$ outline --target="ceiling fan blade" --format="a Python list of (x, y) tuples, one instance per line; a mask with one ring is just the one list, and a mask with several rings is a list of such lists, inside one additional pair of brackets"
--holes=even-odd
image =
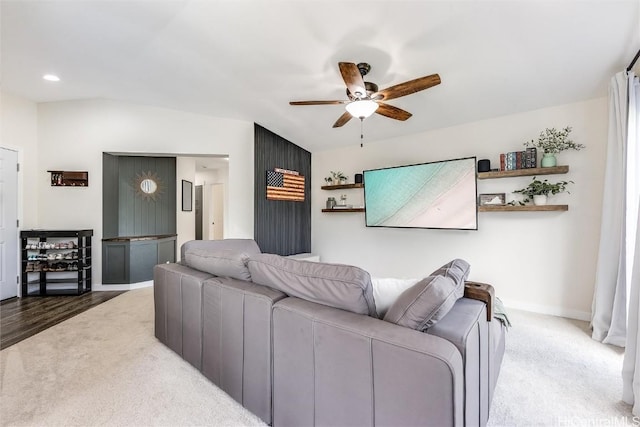
[(340, 127), (347, 123), (352, 117), (350, 113), (345, 111), (334, 124), (333, 127), (334, 128)]
[(349, 103), (351, 101), (345, 100), (328, 100), (326, 101), (293, 101), (289, 102), (291, 106), (292, 105), (336, 105)]
[(390, 100), (430, 88), (441, 83), (440, 78), (438, 74), (431, 75), (412, 80), (386, 88), (372, 95), (371, 98), (375, 100)]
[(390, 118), (402, 121), (406, 120), (412, 116), (412, 114), (406, 111), (388, 104), (383, 103), (379, 102), (379, 107), (376, 111), (376, 113)]
[(356, 64), (352, 63), (343, 62), (339, 62), (339, 68), (344, 81), (351, 94), (358, 98), (366, 96), (366, 90), (364, 81), (360, 72)]

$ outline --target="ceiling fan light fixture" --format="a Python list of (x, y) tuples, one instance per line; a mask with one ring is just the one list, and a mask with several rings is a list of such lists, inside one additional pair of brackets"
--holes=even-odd
[(346, 109), (334, 124), (333, 128), (340, 128), (355, 117), (361, 119), (361, 123), (375, 112), (385, 117), (396, 120), (405, 121), (411, 117), (411, 113), (386, 103), (386, 101), (413, 94), (437, 85), (441, 83), (439, 75), (434, 74), (407, 81), (379, 90), (377, 84), (364, 81), (363, 77), (368, 73), (371, 67), (365, 63), (358, 64), (347, 62), (339, 62), (338, 64), (341, 76), (346, 86), (347, 100), (319, 101), (290, 101), (289, 105), (345, 105)]
[(355, 118), (367, 118), (373, 114), (377, 110), (379, 106), (377, 102), (370, 100), (357, 100), (347, 104), (345, 107), (348, 112)]

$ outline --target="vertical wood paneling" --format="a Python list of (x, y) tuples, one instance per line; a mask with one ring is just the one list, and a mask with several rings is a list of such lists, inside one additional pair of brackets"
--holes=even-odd
[[(175, 234), (176, 230), (176, 178), (175, 157), (115, 156), (104, 154), (103, 159), (103, 237), (131, 236)], [(153, 200), (146, 200), (136, 193), (135, 188), (137, 177), (144, 172), (155, 172), (161, 180), (161, 193)]]
[[(149, 217), (149, 223), (153, 225), (155, 229), (159, 229), (166, 226), (166, 222), (163, 221), (164, 219), (161, 213), (164, 209), (165, 201), (167, 195), (166, 190), (156, 201), (152, 201), (153, 205), (151, 203), (147, 205), (150, 207)], [(168, 176), (167, 163), (166, 161), (164, 162), (156, 162), (155, 167), (159, 176)]]
[(161, 200), (162, 206), (160, 210), (161, 214), (160, 219), (165, 226), (167, 230), (171, 230), (170, 234), (175, 233), (176, 231), (176, 209), (180, 209), (177, 205), (178, 202), (176, 198), (176, 158), (169, 158), (165, 164), (166, 169), (165, 171), (168, 181), (166, 184), (166, 189)]
[[(283, 256), (311, 251), (311, 153), (264, 128), (255, 123), (254, 128), (255, 159), (254, 164), (255, 188), (254, 237), (263, 252), (279, 254)], [(305, 202), (281, 201), (266, 200), (266, 172), (275, 168), (283, 168), (297, 171), (305, 177)]]
[(103, 238), (109, 238), (118, 236), (118, 192), (119, 188), (117, 184), (118, 182), (118, 157), (103, 152), (103, 201), (102, 205), (103, 209)]

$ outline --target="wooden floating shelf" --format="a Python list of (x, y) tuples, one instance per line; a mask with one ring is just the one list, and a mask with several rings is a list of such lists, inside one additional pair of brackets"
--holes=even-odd
[(365, 212), (365, 209), (363, 208), (351, 208), (349, 209), (322, 209), (322, 212), (327, 212), (331, 213), (340, 212)]
[(505, 205), (485, 205), (481, 206), (478, 206), (478, 212), (502, 212), (525, 211), (568, 211), (568, 205), (544, 205), (540, 206), (532, 205), (519, 206)]
[(365, 187), (363, 183), (353, 183), (351, 184), (330, 185), (328, 185), (322, 186), (321, 189), (326, 190), (333, 190), (346, 189), (361, 188)]
[(51, 186), (64, 186), (87, 187), (88, 185), (88, 171), (59, 171), (49, 170), (50, 176)]
[(569, 170), (569, 165), (562, 166), (539, 168), (532, 168), (513, 170), (486, 172), (478, 172), (478, 179), (489, 179), (513, 177), (542, 175), (559, 174), (566, 174)]

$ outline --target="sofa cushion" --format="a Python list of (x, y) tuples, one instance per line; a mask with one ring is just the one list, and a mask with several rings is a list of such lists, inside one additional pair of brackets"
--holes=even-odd
[(307, 300), (356, 313), (377, 317), (370, 276), (366, 271), (354, 266), (302, 261), (271, 254), (252, 255), (247, 263), (253, 282), (279, 290), (289, 295)]
[(245, 253), (249, 255), (262, 253), (254, 239), (224, 239), (222, 240), (194, 240), (185, 242), (181, 247), (180, 259), (182, 264), (184, 264), (186, 251), (190, 249), (198, 249), (211, 251), (224, 250), (232, 250)]
[(435, 324), (449, 312), (457, 300), (464, 295), (464, 283), (469, 273), (469, 265), (465, 260), (456, 259), (438, 269), (429, 276), (423, 279), (409, 289), (405, 290), (387, 312), (383, 320), (417, 330), (424, 331)]
[(227, 249), (212, 250), (202, 249), (190, 248), (186, 250), (184, 263), (189, 267), (221, 277), (229, 277), (246, 281), (251, 281), (251, 276), (247, 267), (247, 261), (250, 257), (245, 253)]

